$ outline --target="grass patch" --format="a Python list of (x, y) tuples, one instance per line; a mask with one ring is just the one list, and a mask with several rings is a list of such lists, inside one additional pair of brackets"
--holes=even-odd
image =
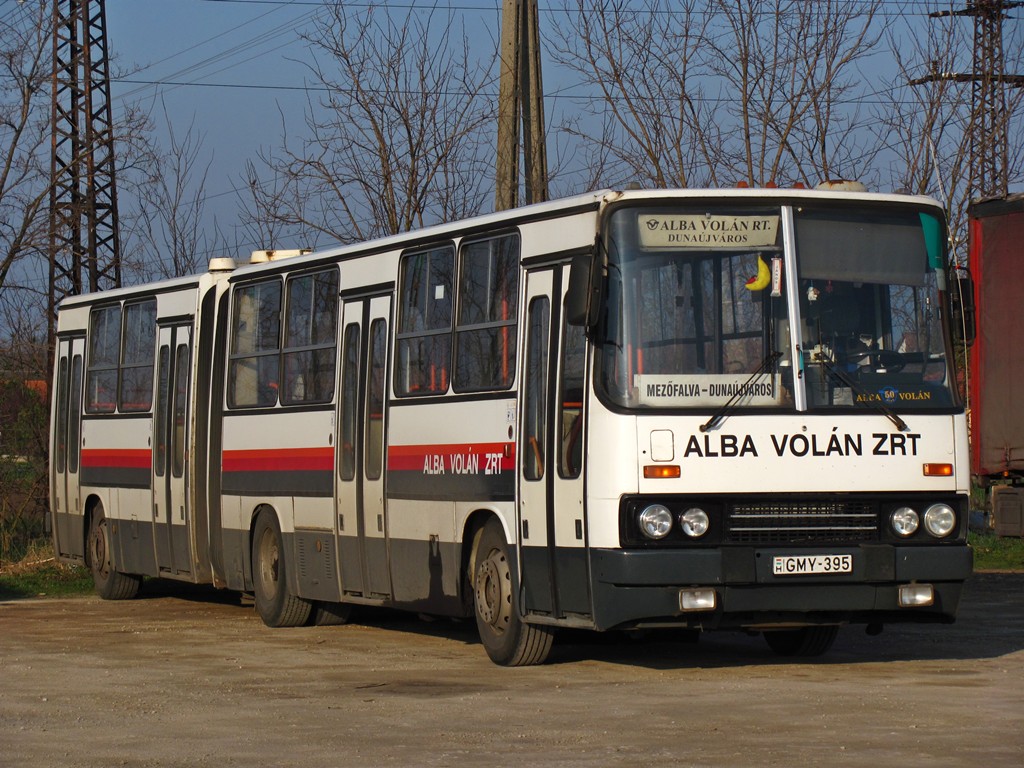
[(1013, 571), (1024, 572), (1024, 538), (1000, 537), (990, 533), (981, 534), (971, 533), (969, 537), (969, 541), (974, 551), (974, 571)]
[(82, 595), (92, 593), (93, 583), (89, 570), (81, 566), (61, 563), (56, 560), (51, 546), (47, 545), (32, 546), (26, 556), (17, 563), (7, 564), (0, 568), (0, 599), (8, 600), (41, 597), (62, 597)]

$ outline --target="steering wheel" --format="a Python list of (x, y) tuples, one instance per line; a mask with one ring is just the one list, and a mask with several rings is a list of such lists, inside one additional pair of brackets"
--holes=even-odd
[(878, 350), (868, 349), (851, 353), (847, 357), (848, 362), (856, 362), (868, 357), (872, 368), (876, 370), (884, 368), (887, 372), (896, 373), (900, 372), (906, 366), (906, 360), (903, 354), (895, 351), (886, 349)]

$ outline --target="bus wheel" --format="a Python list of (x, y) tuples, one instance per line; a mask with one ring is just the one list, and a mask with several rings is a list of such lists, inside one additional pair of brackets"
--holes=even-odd
[(319, 626), (325, 626), (344, 625), (348, 622), (352, 612), (352, 605), (340, 603), (321, 601), (316, 601), (313, 606), (310, 622), (314, 625)]
[(478, 535), (474, 573), (474, 598), (476, 622), (481, 640), (488, 655), (495, 663), (506, 666), (524, 666), (544, 663), (552, 647), (553, 633), (549, 627), (528, 624), (523, 621), (515, 604), (509, 552), (502, 529), (495, 521), (490, 521)]
[(272, 512), (264, 511), (258, 516), (254, 531), (252, 549), (252, 566), (256, 609), (264, 623), (271, 627), (303, 626), (310, 616), (311, 606), (310, 602), (289, 593), (287, 583), (287, 565), (282, 536), (276, 517)]
[(771, 649), (776, 653), (782, 656), (799, 657), (809, 657), (820, 656), (829, 650), (833, 644), (838, 634), (838, 626), (815, 626), (789, 630), (764, 631), (764, 638)]
[(93, 509), (87, 543), (87, 556), (94, 583), (95, 592), (103, 599), (114, 600), (133, 599), (138, 593), (141, 582), (141, 576), (122, 573), (114, 568), (113, 563), (110, 527), (100, 504)]

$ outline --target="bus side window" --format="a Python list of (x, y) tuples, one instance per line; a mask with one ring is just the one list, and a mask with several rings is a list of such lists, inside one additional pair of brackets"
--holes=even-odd
[(400, 270), (400, 303), (396, 337), (395, 390), (399, 395), (441, 394), (447, 391), (450, 378), (454, 262), (456, 253), (451, 245), (403, 255)]
[(356, 323), (347, 324), (344, 332), (342, 366), (341, 393), (341, 421), (339, 445), (340, 456), (339, 461), (339, 470), (341, 481), (352, 481), (355, 476), (355, 451), (357, 435), (358, 373), (360, 334), (360, 328)]
[(156, 320), (157, 308), (155, 299), (125, 304), (123, 316), (124, 326), (119, 375), (118, 410), (122, 412), (147, 412), (152, 407), (154, 367), (156, 344)]
[(283, 404), (330, 402), (334, 394), (338, 301), (338, 272), (334, 268), (320, 272), (289, 278), (287, 285), (285, 342), (283, 352), (284, 384), (280, 399)]
[(522, 449), (523, 475), (526, 480), (541, 480), (544, 475), (545, 452), (547, 428), (546, 421), (546, 401), (549, 325), (549, 303), (547, 297), (533, 298), (529, 305), (527, 324), (526, 372), (525, 377), (523, 443)]
[(89, 344), (89, 355), (86, 382), (87, 393), (86, 400), (86, 413), (114, 413), (116, 405), (117, 381), (120, 346), (121, 320), (121, 305), (117, 304), (92, 309), (90, 315)]
[[(583, 326), (573, 325), (563, 321), (561, 362), (558, 405), (560, 413), (558, 421), (559, 438), (559, 475), (567, 479), (578, 477), (582, 469), (583, 447), (582, 433), (583, 421), (584, 379), (586, 340)], [(563, 312), (563, 319), (568, 316)]]
[(508, 389), (512, 385), (515, 373), (519, 268), (519, 234), (509, 234), (463, 244), (461, 250), (457, 311), (454, 389), (459, 392)]
[(281, 281), (275, 279), (239, 288), (234, 295), (230, 348), (231, 352), (228, 379), (228, 403), (230, 407), (274, 406), (278, 399), (280, 336)]
[(376, 319), (371, 323), (369, 339), (369, 356), (366, 411), (366, 477), (371, 480), (380, 479), (383, 463), (386, 358), (387, 346), (387, 328), (384, 319)]

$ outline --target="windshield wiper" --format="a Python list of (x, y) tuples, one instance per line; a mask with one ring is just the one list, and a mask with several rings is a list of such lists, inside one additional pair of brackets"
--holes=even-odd
[(871, 395), (843, 371), (823, 355), (819, 355), (814, 360), (821, 363), (832, 376), (845, 386), (861, 397), (863, 402), (870, 407), (873, 407), (888, 418), (900, 431), (909, 431), (909, 427), (902, 418), (882, 402), (873, 400)]
[(708, 420), (700, 426), (700, 432), (707, 432), (715, 427), (725, 418), (735, 405), (746, 393), (750, 384), (759, 376), (769, 371), (782, 356), (782, 352), (774, 351), (762, 360), (758, 367), (725, 403), (716, 410)]

